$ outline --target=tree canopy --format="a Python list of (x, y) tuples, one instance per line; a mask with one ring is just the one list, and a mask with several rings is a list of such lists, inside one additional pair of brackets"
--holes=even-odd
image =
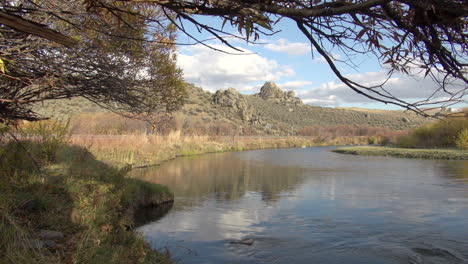
[[(17, 31), (24, 32), (68, 46), (76, 46), (73, 31), (90, 31), (112, 37), (135, 41), (143, 39), (152, 43), (167, 43), (174, 39), (147, 38), (147, 33), (137, 36), (130, 34), (132, 20), (141, 20), (143, 24), (163, 26), (161, 15), (181, 31), (193, 38), (193, 44), (209, 45), (203, 40), (195, 38), (186, 29), (186, 24), (191, 23), (201, 30), (205, 30), (224, 43), (234, 49), (226, 36), (241, 38), (253, 43), (263, 34), (274, 34), (275, 23), (282, 19), (288, 19), (294, 21), (299, 31), (308, 39), (315, 52), (323, 56), (337, 77), (351, 89), (371, 99), (388, 104), (393, 104), (426, 115), (420, 108), (427, 106), (456, 103), (464, 100), (468, 88), (467, 69), (467, 27), (468, 3), (464, 0), (287, 0), (280, 1), (270, 0), (240, 0), (236, 1), (220, 0), (86, 0), (79, 11), (46, 5), (54, 0), (33, 0), (12, 1), (2, 0), (0, 11), (0, 22)], [(408, 102), (395, 96), (382, 85), (368, 86), (356, 82), (344, 75), (333, 55), (331, 48), (340, 50), (349, 57), (344, 62), (351, 64), (353, 56), (360, 54), (373, 54), (388, 71), (389, 76), (395, 73), (410, 74), (421, 74), (434, 80), (439, 86), (430, 97), (418, 102)], [(22, 23), (31, 23), (28, 19), (31, 14), (52, 17), (68, 25), (67, 27), (52, 27), (44, 21), (32, 20), (41, 23), (29, 28), (30, 33), (22, 29), (20, 24), (10, 20), (6, 21), (4, 17), (10, 15), (20, 19)], [(240, 35), (235, 35), (224, 30), (202, 22), (197, 15), (215, 16), (223, 19), (227, 23), (238, 28)], [(119, 26), (116, 31), (107, 31), (103, 24), (107, 25), (109, 21), (117, 21)], [(76, 18), (91, 17), (93, 22), (88, 24), (77, 23)], [(31, 4), (27, 9), (21, 4), (11, 8), (12, 2), (23, 2)]]
[[(168, 23), (163, 23), (165, 16), (155, 9), (139, 9), (121, 6), (127, 12), (153, 13), (153, 17), (159, 16), (162, 22), (158, 25), (148, 25), (146, 21), (139, 16), (121, 14), (117, 17), (107, 12), (94, 12), (77, 1), (1, 1), (0, 18), (9, 18), (0, 28), (0, 119), (6, 122), (22, 119), (35, 120), (43, 118), (32, 110), (32, 105), (45, 100), (69, 98), (81, 96), (115, 112), (140, 118), (146, 118), (157, 113), (167, 113), (178, 109), (184, 101), (184, 90), (181, 72), (176, 66), (173, 43), (175, 29)], [(152, 40), (165, 40), (157, 42)]]

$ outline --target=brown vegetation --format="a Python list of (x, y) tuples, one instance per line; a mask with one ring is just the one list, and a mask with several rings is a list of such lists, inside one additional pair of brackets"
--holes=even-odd
[[(359, 129), (385, 128), (389, 130), (407, 130), (422, 124), (428, 120), (414, 114), (405, 113), (401, 111), (359, 111), (321, 107), (306, 105), (291, 105), (283, 104), (270, 100), (265, 100), (257, 96), (249, 95), (239, 95), (245, 98), (246, 106), (251, 109), (255, 109), (256, 115), (259, 119), (254, 122), (244, 120), (231, 108), (212, 103), (213, 99), (213, 94), (192, 85), (187, 85), (188, 99), (182, 109), (174, 114), (173, 118), (156, 120), (156, 133), (167, 135), (171, 131), (181, 131), (182, 135), (214, 135), (218, 136), (239, 135), (273, 135), (277, 136), (300, 135), (310, 127), (328, 127), (332, 130), (337, 127), (342, 126)], [(123, 118), (108, 112), (84, 99), (77, 98), (72, 100), (61, 100), (37, 105), (35, 109), (41, 113), (63, 119), (72, 116), (71, 128), (74, 133), (83, 134), (125, 134), (146, 133), (147, 126), (144, 122)], [(360, 135), (353, 132), (352, 135)]]
[(467, 109), (444, 119), (421, 126), (412, 130), (409, 134), (398, 138), (396, 142), (397, 146), (405, 148), (455, 148), (459, 147), (462, 148), (466, 144), (465, 140), (468, 140), (464, 131), (468, 129), (468, 116), (466, 115)]
[(360, 145), (368, 143), (368, 137), (335, 137), (326, 139), (319, 137), (254, 137), (232, 136), (196, 136), (198, 135), (187, 136), (181, 135), (180, 131), (176, 131), (166, 135), (127, 135), (123, 136), (111, 135), (80, 135), (72, 136), (70, 140), (72, 144), (85, 147), (98, 159), (119, 167), (130, 166), (141, 166), (152, 165), (181, 156), (200, 155), (198, 154), (231, 151), (239, 151), (256, 149), (275, 148), (284, 148), (331, 145)]

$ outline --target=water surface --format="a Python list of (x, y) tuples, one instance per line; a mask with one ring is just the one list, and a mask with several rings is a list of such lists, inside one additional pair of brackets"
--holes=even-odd
[[(170, 251), (174, 259), (182, 263), (468, 263), (468, 161), (423, 160), (357, 156), (332, 153), (328, 148), (265, 150), (234, 153), (213, 154), (174, 160), (157, 167), (134, 171), (133, 176), (149, 181), (168, 185), (176, 194), (174, 206), (163, 217), (160, 212), (148, 223), (138, 228), (154, 249)], [(254, 241), (251, 245), (238, 243), (243, 241)]]

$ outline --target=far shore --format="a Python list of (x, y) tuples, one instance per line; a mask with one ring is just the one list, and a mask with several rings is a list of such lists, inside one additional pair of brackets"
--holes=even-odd
[(373, 156), (387, 156), (403, 158), (433, 159), (456, 160), (468, 160), (468, 150), (446, 149), (416, 149), (400, 148), (377, 146), (360, 146), (356, 147), (348, 147), (338, 148), (331, 151), (338, 153), (358, 155)]
[(187, 136), (182, 136), (179, 134), (171, 134), (166, 136), (156, 135), (131, 135), (109, 136), (72, 136), (70, 140), (71, 144), (80, 146), (89, 150), (98, 160), (118, 168), (129, 167), (134, 168), (158, 165), (164, 162), (178, 157), (199, 155), (209, 153), (263, 149), (290, 148), (320, 146), (328, 146), (361, 145), (368, 144), (369, 137), (360, 137), (356, 136), (344, 137), (337, 137), (324, 139), (317, 137), (299, 137), (295, 136), (287, 137), (243, 137), (239, 136), (233, 137)]

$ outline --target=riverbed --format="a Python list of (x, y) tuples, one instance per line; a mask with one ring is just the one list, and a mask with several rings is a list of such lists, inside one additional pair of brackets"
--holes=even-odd
[(266, 150), (212, 154), (173, 160), (156, 167), (134, 170), (131, 176), (169, 186), (175, 193), (174, 206), (141, 213), (139, 220), (146, 223), (137, 229), (154, 249), (170, 252), (173, 259), (180, 263), (379, 263), (468, 263), (468, 161), (427, 160), (347, 155), (330, 152), (328, 147)]

